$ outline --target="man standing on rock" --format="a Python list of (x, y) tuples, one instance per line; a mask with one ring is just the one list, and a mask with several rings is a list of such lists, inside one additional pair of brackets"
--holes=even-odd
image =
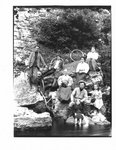
[(40, 53), (39, 48), (37, 45), (34, 50), (30, 55), (29, 59), (28, 64), (30, 68), (33, 67), (37, 67), (38, 69), (39, 70), (41, 66), (41, 64), (44, 66), (46, 66), (45, 62), (41, 54)]
[(45, 68), (46, 66), (45, 62), (41, 54), (40, 53), (39, 48), (40, 47), (36, 46), (32, 53), (30, 55), (28, 62), (29, 74), (28, 72), (29, 78), (30, 80), (32, 76), (34, 78), (36, 79), (37, 78), (37, 74), (40, 69), (40, 67), (43, 65)]

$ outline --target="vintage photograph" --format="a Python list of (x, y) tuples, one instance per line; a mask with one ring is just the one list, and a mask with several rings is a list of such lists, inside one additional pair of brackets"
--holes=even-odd
[(14, 98), (13, 102), (15, 107), (14, 112), (14, 137), (112, 137), (112, 94), (111, 96), (112, 84), (111, 76), (112, 70), (112, 44), (111, 37), (112, 39), (111, 24), (111, 15), (112, 11), (111, 6), (13, 6), (13, 78)]

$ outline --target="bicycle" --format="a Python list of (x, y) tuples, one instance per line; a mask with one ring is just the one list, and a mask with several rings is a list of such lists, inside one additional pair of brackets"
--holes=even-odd
[(70, 54), (70, 59), (73, 61), (78, 61), (82, 58), (80, 57), (85, 57), (86, 55), (87, 54), (78, 49), (74, 49)]

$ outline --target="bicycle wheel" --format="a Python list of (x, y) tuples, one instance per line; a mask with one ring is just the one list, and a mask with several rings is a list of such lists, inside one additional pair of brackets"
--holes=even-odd
[(74, 49), (70, 54), (70, 59), (73, 61), (79, 61), (83, 55), (83, 52), (82, 51), (78, 49)]

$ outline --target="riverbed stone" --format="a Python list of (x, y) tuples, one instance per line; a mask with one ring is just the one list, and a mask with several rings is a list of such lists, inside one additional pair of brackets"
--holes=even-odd
[(52, 125), (52, 118), (51, 118), (49, 113), (47, 112), (42, 113), (38, 114), (33, 111), (34, 110), (29, 110), (29, 109), (25, 107), (19, 107), (21, 106), (17, 107), (15, 110), (14, 117), (14, 125), (15, 129), (21, 129), (36, 128), (50, 128)]
[(66, 119), (67, 118), (67, 114), (68, 104), (64, 104), (60, 102), (56, 103), (57, 107), (56, 105), (57, 108), (57, 112), (56, 110), (55, 114), (56, 117), (61, 117), (62, 119)]
[(75, 122), (73, 121), (75, 121), (73, 116), (69, 117), (66, 121), (66, 123), (70, 124), (74, 124)]

